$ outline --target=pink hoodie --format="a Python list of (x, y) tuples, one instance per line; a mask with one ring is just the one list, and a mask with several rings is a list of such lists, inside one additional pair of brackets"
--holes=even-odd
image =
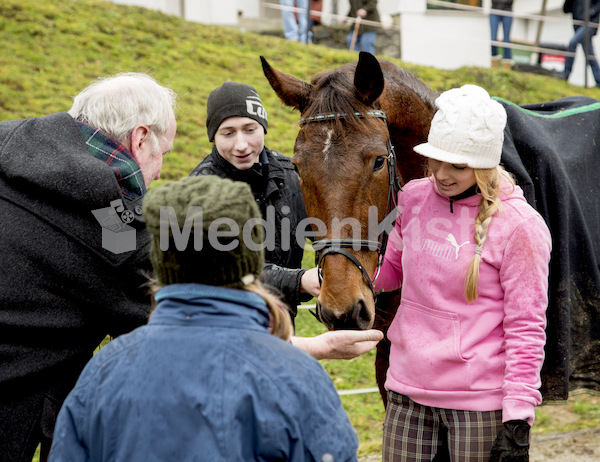
[(502, 209), (492, 219), (482, 251), (477, 298), (471, 305), (466, 302), (465, 281), (467, 270), (475, 253), (474, 224), (481, 198), (479, 194), (450, 203), (450, 199), (440, 194), (429, 178), (410, 181), (398, 197), (400, 214), (390, 236), (383, 266), (375, 283), (376, 289), (392, 290), (402, 287), (402, 300), (388, 333), (391, 344), (390, 362), (385, 387), (408, 397), (421, 404), (441, 408), (480, 411), (503, 410), (503, 421), (523, 419), (533, 423), (535, 406), (541, 403), (540, 372), (544, 357), (548, 278), (551, 243), (549, 230), (541, 217), (525, 200), (520, 188), (505, 187), (501, 193)]

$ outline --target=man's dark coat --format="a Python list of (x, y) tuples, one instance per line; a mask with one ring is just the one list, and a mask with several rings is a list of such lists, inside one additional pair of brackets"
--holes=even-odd
[(135, 202), (128, 204), (135, 218), (130, 225), (136, 229), (136, 250), (117, 254), (102, 248), (102, 229), (91, 211), (111, 206), (112, 201), (123, 198), (113, 170), (90, 154), (80, 130), (74, 120), (65, 112), (46, 117), (0, 122), (0, 459), (12, 462), (31, 458), (41, 434), (51, 437), (58, 409), (94, 350), (107, 334), (117, 336), (145, 323), (150, 310), (150, 300), (143, 285), (151, 269), (148, 257), (149, 238), (141, 217), (141, 207)]

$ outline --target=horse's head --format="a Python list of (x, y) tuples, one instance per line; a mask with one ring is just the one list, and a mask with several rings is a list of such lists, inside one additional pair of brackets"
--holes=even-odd
[[(274, 69), (261, 57), (264, 74), (283, 103), (299, 110), (301, 114), (300, 129), (295, 144), (292, 161), (298, 171), (308, 216), (316, 220), (311, 223), (317, 236), (314, 246), (320, 261), (322, 283), (317, 309), (321, 321), (330, 329), (366, 329), (373, 325), (375, 313), (374, 299), (370, 279), (376, 268), (378, 259), (377, 244), (381, 223), (389, 212), (390, 182), (395, 180), (396, 171), (388, 161), (393, 159), (386, 116), (382, 109), (384, 77), (380, 63), (370, 53), (361, 53), (358, 63), (348, 64), (334, 70), (318, 74), (308, 83)], [(417, 136), (419, 142), (427, 135), (428, 126)]]

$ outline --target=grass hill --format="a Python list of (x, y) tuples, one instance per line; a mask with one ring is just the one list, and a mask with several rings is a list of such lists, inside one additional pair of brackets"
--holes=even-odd
[[(74, 96), (96, 77), (130, 71), (150, 73), (161, 83), (175, 90), (179, 94), (178, 132), (173, 151), (165, 160), (161, 181), (175, 180), (187, 175), (211, 150), (205, 128), (205, 104), (209, 92), (226, 80), (244, 81), (257, 88), (269, 113), (269, 133), (266, 140), (269, 147), (291, 155), (297, 130), (298, 113), (281, 105), (262, 73), (259, 56), (264, 55), (275, 68), (308, 81), (313, 75), (356, 59), (356, 54), (348, 51), (288, 42), (280, 38), (240, 32), (234, 29), (196, 24), (154, 11), (93, 0), (1, 0), (0, 8), (0, 120), (40, 116), (69, 109)], [(411, 72), (435, 90), (442, 91), (468, 83), (480, 84), (491, 93), (519, 104), (547, 101), (578, 94), (600, 98), (600, 90), (575, 87), (554, 78), (498, 69), (464, 68), (452, 71), (412, 65), (389, 59)], [(383, 408), (377, 393), (341, 397), (361, 440), (360, 456), (380, 451)], [(339, 389), (374, 387), (373, 354), (369, 354), (351, 361), (322, 361)], [(304, 309), (298, 319), (298, 332), (303, 335), (315, 335), (323, 329)], [(311, 266), (311, 255), (306, 255), (306, 265)]]
[[(243, 32), (234, 29), (196, 24), (151, 10), (92, 0), (64, 0), (60, 2), (45, 0), (3, 0), (0, 5), (0, 120), (38, 116), (69, 109), (73, 97), (94, 78), (126, 71), (147, 72), (179, 94), (178, 131), (173, 153), (165, 161), (163, 180), (176, 179), (186, 175), (210, 150), (205, 131), (205, 102), (210, 91), (227, 79), (244, 81), (257, 88), (269, 113), (270, 128), (267, 143), (269, 147), (290, 155), (297, 130), (298, 114), (281, 105), (262, 73), (259, 56), (264, 55), (274, 67), (308, 81), (316, 73), (355, 60), (356, 54), (348, 51), (294, 43), (279, 38)], [(490, 93), (518, 103), (547, 101), (568, 95), (583, 94), (600, 97), (600, 90), (576, 87), (552, 78), (497, 69), (467, 68), (451, 71), (410, 65), (391, 59), (397, 64), (412, 72), (435, 90), (444, 90), (467, 83), (477, 83), (487, 88)]]

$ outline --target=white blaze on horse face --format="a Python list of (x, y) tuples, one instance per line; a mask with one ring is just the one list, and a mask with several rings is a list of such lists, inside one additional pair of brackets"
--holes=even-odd
[(324, 156), (324, 159), (327, 160), (329, 150), (332, 144), (331, 141), (333, 134), (333, 130), (329, 128), (325, 127), (323, 127), (326, 137), (324, 144), (323, 150), (322, 152)]

